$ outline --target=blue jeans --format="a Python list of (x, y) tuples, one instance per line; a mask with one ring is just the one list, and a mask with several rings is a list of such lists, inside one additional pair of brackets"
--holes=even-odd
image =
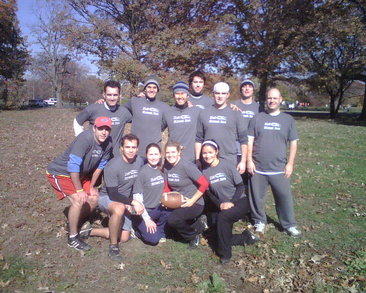
[(136, 236), (142, 240), (145, 243), (152, 245), (157, 245), (160, 239), (166, 237), (165, 228), (169, 214), (171, 213), (171, 210), (168, 210), (160, 205), (158, 207), (150, 209), (146, 207), (146, 211), (147, 211), (151, 219), (156, 223), (157, 227), (157, 231), (154, 233), (149, 233), (146, 226), (145, 222), (141, 216), (133, 216), (132, 219), (133, 227), (135, 231)]

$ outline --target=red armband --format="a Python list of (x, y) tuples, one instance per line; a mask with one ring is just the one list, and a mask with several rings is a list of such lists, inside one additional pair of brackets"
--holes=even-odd
[(206, 191), (209, 185), (209, 183), (205, 176), (203, 175), (201, 175), (197, 181), (197, 182), (199, 185), (199, 186), (198, 190), (203, 193)]
[(168, 181), (165, 181), (164, 185), (164, 189), (163, 192), (165, 193), (166, 192), (170, 192), (171, 190), (171, 189), (168, 184)]

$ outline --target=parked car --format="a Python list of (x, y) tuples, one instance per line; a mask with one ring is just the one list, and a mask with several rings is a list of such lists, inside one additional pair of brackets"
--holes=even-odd
[(57, 104), (57, 98), (50, 98), (45, 100), (44, 99), (44, 103), (49, 106), (53, 106)]
[(45, 105), (44, 100), (40, 99), (33, 99), (28, 101), (30, 102), (28, 103), (29, 107), (44, 107)]

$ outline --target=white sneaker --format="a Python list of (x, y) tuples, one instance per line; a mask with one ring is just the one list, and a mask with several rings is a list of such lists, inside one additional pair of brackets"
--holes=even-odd
[(293, 237), (300, 237), (301, 235), (301, 231), (299, 230), (298, 229), (296, 226), (292, 226), (294, 227), (291, 227), (285, 230), (287, 234)]
[(260, 233), (264, 234), (265, 226), (265, 224), (261, 222), (259, 222), (254, 225), (255, 229), (255, 231), (256, 233)]
[(167, 239), (164, 237), (162, 237), (159, 241), (159, 243), (166, 243)]
[(130, 234), (130, 239), (136, 239), (137, 237), (135, 233), (135, 231), (132, 227), (131, 229)]

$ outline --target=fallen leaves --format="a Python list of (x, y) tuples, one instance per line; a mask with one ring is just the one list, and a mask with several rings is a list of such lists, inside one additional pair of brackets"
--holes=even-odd
[(162, 260), (160, 260), (160, 263), (163, 268), (167, 270), (171, 270), (172, 269), (172, 265), (168, 263), (169, 264), (166, 263)]
[(325, 255), (315, 255), (311, 257), (310, 262), (313, 262), (315, 264), (320, 264), (322, 259), (323, 259), (327, 256)]

